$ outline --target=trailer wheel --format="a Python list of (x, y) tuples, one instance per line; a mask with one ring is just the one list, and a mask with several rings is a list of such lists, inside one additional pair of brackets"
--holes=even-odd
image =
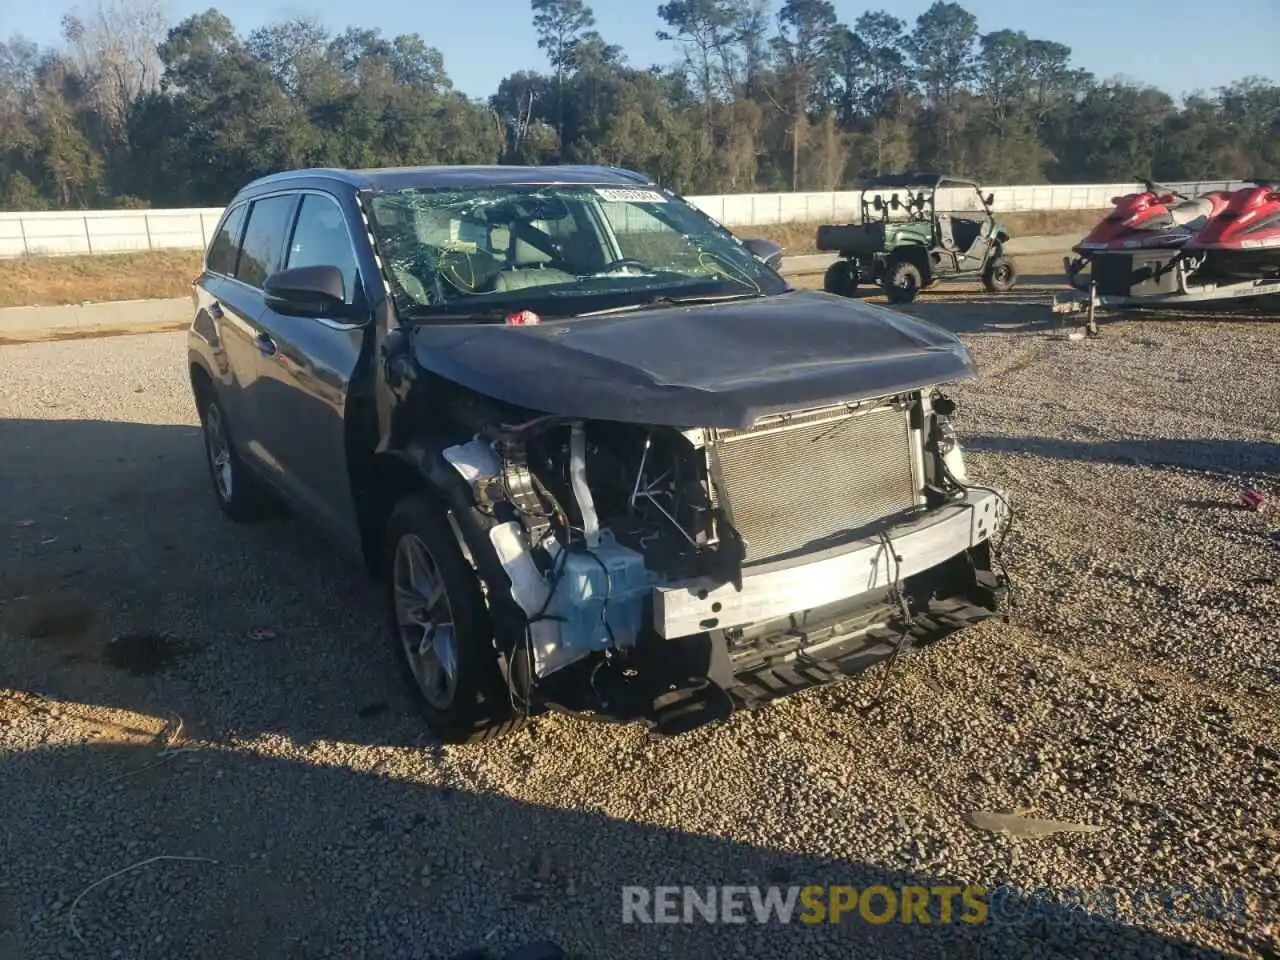
[(1016, 266), (1013, 261), (1003, 256), (998, 256), (989, 262), (983, 274), (983, 282), (985, 289), (989, 292), (1007, 292), (1015, 286), (1018, 276)]
[(841, 259), (830, 265), (827, 269), (824, 276), (824, 291), (844, 297), (850, 297), (854, 296), (860, 278), (858, 269), (855, 263), (849, 260)]
[(896, 260), (887, 267), (884, 276), (883, 285), (888, 300), (893, 303), (908, 303), (913, 301), (924, 284), (920, 268), (908, 260)]

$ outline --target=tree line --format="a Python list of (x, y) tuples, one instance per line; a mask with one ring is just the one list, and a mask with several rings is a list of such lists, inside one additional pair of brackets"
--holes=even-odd
[(910, 24), (881, 9), (844, 24), (824, 0), (666, 0), (657, 10), (674, 56), (671, 66), (638, 66), (598, 31), (587, 0), (531, 0), (532, 23), (548, 67), (512, 72), (486, 101), (471, 99), (454, 89), (441, 54), (416, 33), (394, 36), (353, 26), (334, 34), (312, 18), (292, 19), (242, 33), (216, 8), (168, 24), (157, 0), (100, 0), (91, 12), (63, 18), (60, 45), (42, 48), (19, 37), (0, 44), (0, 210), (220, 205), (252, 177), (290, 167), (465, 163), (599, 163), (639, 169), (688, 194), (837, 189), (874, 174), (926, 167), (997, 183), (1128, 181), (1137, 175), (1169, 180), (1267, 177), (1280, 170), (1280, 85), (1254, 76), (1180, 102), (1154, 87), (1096, 77), (1073, 66), (1069, 46), (1005, 29), (984, 32), (962, 4), (939, 0)]

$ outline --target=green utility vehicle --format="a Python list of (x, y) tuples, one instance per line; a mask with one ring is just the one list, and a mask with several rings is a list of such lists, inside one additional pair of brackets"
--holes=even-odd
[(1016, 265), (1003, 251), (1010, 234), (991, 214), (992, 194), (984, 194), (974, 181), (930, 173), (911, 173), (878, 177), (866, 182), (861, 191), (861, 223), (823, 226), (818, 228), (817, 246), (820, 251), (838, 252), (841, 258), (826, 270), (824, 290), (843, 296), (853, 296), (860, 284), (873, 283), (882, 286), (890, 302), (905, 303), (914, 300), (919, 291), (945, 276), (980, 276), (988, 292), (1008, 292), (1018, 279)]

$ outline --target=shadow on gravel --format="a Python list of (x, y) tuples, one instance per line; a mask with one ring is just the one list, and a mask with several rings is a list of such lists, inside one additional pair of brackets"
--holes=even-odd
[(210, 486), (200, 432), (194, 425), (152, 425), (115, 422), (0, 419), (0, 547), (0, 675), (19, 688), (61, 699), (182, 717), (189, 734), (216, 739), (278, 732), (302, 743), (317, 740), (425, 745), (430, 739), (401, 689), (392, 652), (382, 637), (382, 612), (375, 586), (361, 568), (341, 558), (337, 548), (288, 513), (248, 526), (228, 522), (217, 509)]
[(1200, 471), (1233, 479), (1268, 475), (1280, 478), (1280, 443), (1257, 441), (1153, 439), (1147, 440), (1080, 441), (1034, 436), (1009, 437), (977, 434), (965, 436), (966, 449), (986, 453), (1021, 454), (1065, 460), (1128, 464), (1146, 467)]
[(1100, 318), (1100, 325), (1126, 320), (1160, 322), (1192, 321), (1209, 322), (1216, 320), (1233, 323), (1274, 323), (1280, 316), (1280, 297), (1270, 296), (1228, 300), (1128, 308), (1123, 311), (1109, 311)]
[[(915, 302), (894, 308), (935, 324), (956, 333), (1046, 333), (1053, 329), (1053, 317), (1050, 311), (1050, 291), (1018, 288), (1006, 293), (986, 293), (977, 282), (942, 282), (936, 287), (924, 292)], [(1031, 286), (1056, 283), (1059, 278), (1044, 276), (1029, 276), (1021, 279), (1019, 283)]]
[[(1083, 328), (1083, 315), (1056, 317), (1050, 312), (1053, 294), (1064, 296), (1072, 291), (1058, 275), (1032, 275), (1020, 278), (1019, 286), (1005, 294), (988, 293), (971, 283), (945, 282), (921, 294), (918, 301), (894, 307), (956, 333), (1054, 333), (1060, 326), (1063, 331)], [(1122, 329), (1128, 323), (1275, 323), (1280, 315), (1280, 296), (1230, 301), (1105, 310), (1098, 315), (1098, 322), (1103, 331), (1110, 327)]]
[[(8, 685), (62, 700), (130, 709), (156, 717), (181, 717), (187, 735), (220, 742), (272, 733), (303, 745), (319, 741), (438, 749), (401, 686), (394, 654), (384, 637), (378, 591), (369, 578), (308, 526), (286, 515), (254, 526), (229, 523), (217, 509), (209, 485), (199, 431), (193, 426), (87, 421), (0, 420), (0, 449), (6, 452), (0, 483), (0, 673)], [(1280, 466), (1280, 445), (1215, 442), (1081, 442), (977, 435), (966, 440), (972, 450), (1146, 464), (1255, 473)]]
[[(979, 279), (971, 278), (941, 280), (920, 294), (916, 303), (926, 303), (932, 300), (956, 299), (965, 300), (989, 300), (996, 302), (1007, 298), (1025, 300), (1035, 298), (1046, 301), (1049, 291), (1030, 289), (1040, 287), (1060, 287), (1064, 290), (1069, 290), (1062, 275), (1049, 274), (1020, 275), (1017, 287), (1006, 293), (988, 293), (983, 287)], [(884, 301), (883, 290), (878, 286), (864, 285), (857, 288), (854, 298), (867, 298), (878, 297)]]
[[(1063, 910), (1012, 900), (1000, 912), (1005, 924), (773, 924), (622, 926), (622, 884), (844, 884), (858, 887), (991, 879), (918, 877), (876, 865), (784, 852), (583, 810), (538, 807), (498, 794), (440, 788), (440, 754), (399, 690), (374, 591), (364, 574), (303, 525), (287, 517), (252, 527), (228, 524), (214, 506), (196, 428), (116, 423), (0, 420), (0, 544), (0, 685), (48, 697), (40, 719), (0, 702), (6, 750), (0, 764), (0, 956), (43, 958), (78, 952), (67, 918), (72, 901), (89, 884), (154, 856), (200, 857), (217, 863), (170, 860), (143, 865), (93, 889), (75, 910), (90, 955), (131, 957), (448, 957), (470, 947), (500, 948), (550, 935), (582, 957), (842, 957), (873, 955), (911, 958), (1224, 956), (1155, 932), (1108, 921), (1071, 927)], [(95, 705), (181, 722), (184, 736), (213, 746), (166, 757), (153, 742), (158, 730), (117, 729), (114, 742), (43, 748), (45, 724), (90, 741), (103, 736)], [(316, 763), (268, 756), (278, 735)], [(853, 821), (813, 825), (824, 834), (861, 829)], [(352, 746), (418, 746), (417, 752), (352, 751)], [(460, 750), (464, 768), (480, 755)]]
[(1044, 297), (1044, 291), (1028, 291), (1029, 287), (1060, 287), (1064, 290), (1069, 289), (1062, 274), (1021, 274), (1013, 290), (1003, 293), (988, 293), (982, 286), (980, 281), (970, 278), (951, 280), (943, 280), (923, 294), (922, 299), (933, 297), (989, 298), (996, 301), (1008, 297), (1024, 297), (1035, 296)]
[[(0, 953), (34, 960), (76, 953), (69, 910), (85, 887), (134, 865), (138, 867), (94, 887), (76, 906), (73, 919), (90, 955), (147, 958), (453, 957), (476, 946), (495, 951), (542, 938), (552, 938), (577, 958), (859, 957), (944, 958), (1224, 958), (1229, 954), (1195, 947), (1178, 936), (1179, 923), (1162, 921), (1168, 933), (1116, 922), (1106, 912), (1107, 902), (1132, 903), (1132, 897), (1065, 896), (1094, 908), (1092, 917), (1021, 890), (978, 894), (988, 904), (986, 922), (974, 923), (957, 890), (979, 878), (910, 873), (877, 865), (793, 853), (577, 810), (532, 805), (497, 794), (453, 791), (340, 766), (284, 761), (236, 749), (185, 753), (158, 767), (151, 749), (87, 746), (31, 750), (0, 757), (0, 853), (22, 881), (0, 887)], [(887, 888), (869, 902), (870, 922), (854, 907), (839, 924), (801, 922), (802, 903), (791, 923), (758, 923), (745, 896), (747, 923), (708, 924), (698, 913), (690, 924), (622, 924), (623, 886), (631, 887), (732, 885), (788, 887), (814, 885)], [(1245, 910), (1243, 926), (1229, 893), (1215, 922), (1228, 938), (1241, 942), (1260, 921)], [(1145, 922), (1193, 914), (1185, 899), (1170, 909), (1142, 898)], [(925, 917), (911, 910), (901, 923), (903, 886), (924, 886)], [(940, 899), (954, 896), (951, 922), (941, 922)], [(856, 825), (831, 824), (836, 833)]]
[[(187, 735), (221, 742), (272, 733), (303, 745), (320, 741), (440, 749), (402, 685), (396, 652), (386, 640), (378, 585), (311, 527), (286, 514), (255, 524), (232, 524), (217, 509), (198, 428), (91, 421), (0, 420), (0, 449), (11, 452), (0, 488), (0, 535), (12, 548), (0, 554), (0, 676), (14, 676), (18, 687), (52, 698), (133, 710), (156, 717), (181, 718)], [(666, 733), (682, 734), (726, 720), (733, 710), (718, 699)], [(641, 732), (635, 723), (623, 735)]]

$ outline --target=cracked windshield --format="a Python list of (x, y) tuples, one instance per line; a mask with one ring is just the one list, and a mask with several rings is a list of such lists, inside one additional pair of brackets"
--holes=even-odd
[(599, 298), (602, 306), (662, 298), (749, 296), (782, 292), (787, 284), (730, 235), (693, 208), (659, 190), (581, 186), (529, 188), (509, 187), (461, 190), (407, 189), (380, 193), (373, 198), (374, 231), (391, 275), (397, 306), (406, 314), (467, 312), (516, 306), (538, 308), (554, 314), (558, 304), (577, 313), (592, 306), (583, 300)]

